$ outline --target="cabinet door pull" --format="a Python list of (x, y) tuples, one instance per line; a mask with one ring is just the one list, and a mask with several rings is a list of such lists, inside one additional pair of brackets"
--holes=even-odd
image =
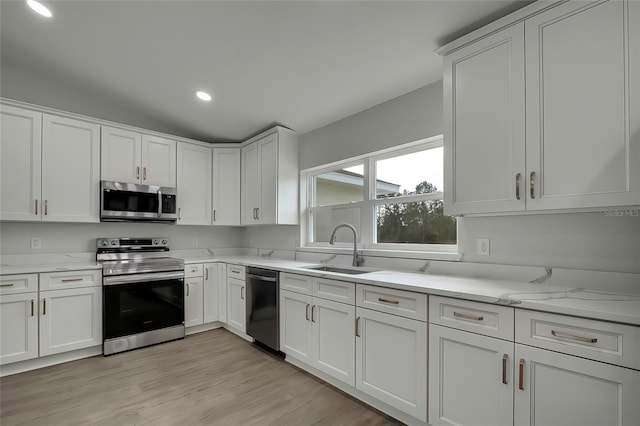
[(31, 317), (35, 316), (34, 315), (34, 301), (33, 298), (30, 302), (31, 312)]
[(48, 200), (45, 200), (44, 203), (44, 215), (48, 215)]
[(317, 305), (312, 305), (311, 310), (311, 322), (315, 323), (316, 322), (314, 318), (314, 310), (316, 306)]
[(360, 317), (357, 317), (355, 321), (355, 336), (357, 337), (361, 337), (359, 333), (359, 325)]
[(518, 173), (516, 175), (516, 199), (519, 200), (520, 200), (521, 196), (520, 195), (520, 187), (521, 175), (522, 174)]
[(524, 382), (523, 384), (524, 376), (524, 367), (525, 361), (524, 359), (520, 359), (519, 364), (519, 390), (524, 390)]
[(569, 339), (587, 343), (596, 343), (598, 339), (596, 338), (591, 338), (573, 335), (568, 333), (560, 332), (553, 330), (551, 332), (552, 335), (557, 337)]
[(530, 174), (530, 197), (531, 199), (535, 199), (535, 171), (532, 171)]
[(42, 314), (43, 316), (46, 315), (46, 299), (43, 299), (43, 310)]
[(244, 287), (241, 287), (241, 299), (243, 300), (245, 299), (244, 292)]
[(74, 278), (72, 279), (63, 279), (60, 281), (64, 283), (71, 282), (76, 282), (83, 281), (83, 279), (81, 278)]
[(310, 304), (306, 304), (305, 311), (306, 320), (308, 321), (310, 320), (309, 315), (309, 310)]
[(3, 284), (0, 284), (0, 287), (10, 287), (14, 286), (14, 283), (7, 283)]
[(507, 366), (508, 354), (504, 354), (503, 356), (502, 363), (502, 383), (504, 384), (508, 384), (507, 379)]
[(216, 219), (216, 211), (214, 208), (213, 213), (213, 220), (215, 223)]
[(256, 220), (259, 220), (260, 218), (260, 210), (259, 206), (256, 210)]
[(189, 287), (189, 283), (186, 283), (186, 296), (188, 297), (190, 292)]
[(181, 220), (181, 208), (178, 208), (178, 220)]
[(146, 169), (147, 171), (146, 167), (143, 167), (143, 180), (146, 180), (147, 176), (147, 172)]
[(35, 215), (38, 215), (38, 199), (35, 199)]
[(396, 305), (400, 304), (398, 303), (400, 302), (396, 300), (392, 300), (381, 298), (379, 296), (378, 300), (379, 302), (391, 304)]
[(209, 280), (209, 269), (207, 268), (205, 268), (205, 280)]
[(478, 321), (483, 321), (484, 317), (482, 316), (475, 316), (467, 314), (455, 312), (454, 311), (453, 316), (456, 317), (461, 318)]
[(136, 179), (139, 179), (140, 177), (140, 168), (138, 165), (136, 168)]

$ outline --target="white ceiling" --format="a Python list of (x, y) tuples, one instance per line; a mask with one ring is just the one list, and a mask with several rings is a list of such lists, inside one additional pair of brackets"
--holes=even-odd
[[(94, 104), (105, 103), (103, 120), (125, 113), (129, 124), (207, 141), (240, 141), (276, 123), (305, 133), (441, 79), (441, 59), (433, 50), (457, 37), (525, 5), (530, 1), (280, 1), (45, 1), (55, 16), (49, 20), (35, 14), (22, 2), (1, 0), (1, 64), (3, 70), (36, 74), (40, 84), (63, 84), (69, 88), (90, 93)], [(19, 87), (7, 78), (2, 81), (2, 95), (32, 102), (39, 96)], [(215, 100), (207, 105), (193, 96), (197, 89), (208, 90)], [(81, 106), (65, 103), (64, 108), (81, 114)], [(50, 100), (44, 99), (41, 104), (55, 107)]]

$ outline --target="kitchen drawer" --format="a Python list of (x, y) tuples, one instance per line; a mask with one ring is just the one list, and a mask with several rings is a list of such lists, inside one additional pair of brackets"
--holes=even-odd
[(313, 278), (308, 276), (286, 273), (280, 273), (279, 281), (280, 289), (287, 290), (303, 294), (312, 295), (313, 291)]
[(245, 281), (245, 267), (240, 265), (227, 264), (227, 276)]
[(98, 286), (102, 285), (102, 270), (86, 270), (84, 271), (71, 271), (47, 273), (40, 274), (40, 291), (49, 290), (66, 289)]
[(526, 310), (517, 308), (515, 315), (515, 341), (519, 343), (591, 359), (640, 370), (640, 327), (608, 322)]
[(350, 282), (346, 282), (321, 278), (313, 278), (313, 296), (352, 305), (355, 305), (355, 284)]
[(427, 294), (361, 284), (356, 285), (356, 305), (378, 311), (427, 322)]
[(461, 330), (468, 331), (492, 337), (513, 341), (514, 337), (514, 308), (484, 303), (437, 296), (429, 296), (429, 322)]
[(185, 278), (195, 277), (199, 277), (203, 276), (203, 265), (201, 264), (187, 264), (184, 266)]
[(14, 294), (38, 291), (38, 274), (21, 274), (19, 275), (8, 275), (0, 276), (0, 295)]

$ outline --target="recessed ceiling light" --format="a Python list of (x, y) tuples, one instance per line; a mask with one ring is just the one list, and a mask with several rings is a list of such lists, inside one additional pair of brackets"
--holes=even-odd
[(211, 95), (206, 92), (202, 91), (197, 91), (196, 94), (197, 97), (202, 100), (207, 102), (212, 100), (212, 99)]
[(45, 6), (37, 1), (33, 0), (27, 0), (27, 5), (33, 10), (39, 14), (46, 17), (52, 17), (52, 12)]

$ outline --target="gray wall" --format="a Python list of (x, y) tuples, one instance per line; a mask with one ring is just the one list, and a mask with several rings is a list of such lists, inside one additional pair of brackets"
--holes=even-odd
[[(573, 213), (464, 218), (459, 220), (459, 250), (463, 255), (463, 261), (538, 266), (640, 273), (640, 217), (608, 217), (602, 212), (590, 213)], [(442, 133), (443, 120), (442, 111), (442, 86), (440, 82), (425, 87), (301, 136), (300, 141), (300, 168), (304, 169), (371, 152), (435, 135)], [(245, 245), (260, 248), (289, 248), (290, 240), (300, 237), (293, 227), (275, 227), (247, 229), (244, 238)], [(476, 239), (480, 237), (490, 237), (490, 256), (476, 256)]]

